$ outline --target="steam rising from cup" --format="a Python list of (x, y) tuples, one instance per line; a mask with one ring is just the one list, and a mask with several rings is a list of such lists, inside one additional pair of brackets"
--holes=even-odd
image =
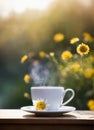
[(48, 67), (47, 69), (47, 65), (43, 64), (42, 64), (37, 60), (35, 60), (32, 65), (32, 68), (30, 73), (33, 81), (35, 85), (40, 86), (45, 86), (46, 85), (48, 80), (50, 76), (50, 73)]

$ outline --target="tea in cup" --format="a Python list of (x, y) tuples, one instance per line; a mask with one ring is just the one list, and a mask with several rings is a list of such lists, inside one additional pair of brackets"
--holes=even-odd
[[(73, 89), (67, 88), (69, 89), (64, 89), (64, 87), (52, 86), (44, 86), (40, 87), (40, 86), (38, 87), (34, 86), (36, 87), (31, 87), (31, 96), (33, 104), (34, 105), (36, 110), (57, 110), (62, 106), (63, 106), (70, 102), (74, 97), (75, 93)], [(67, 101), (63, 102), (63, 100), (67, 92), (70, 92), (71, 94), (71, 96)]]

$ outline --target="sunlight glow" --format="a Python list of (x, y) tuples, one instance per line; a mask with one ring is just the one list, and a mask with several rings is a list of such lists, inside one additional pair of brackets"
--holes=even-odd
[(15, 0), (15, 2), (13, 6), (13, 9), (17, 12), (22, 12), (26, 9), (33, 9), (42, 10), (47, 9), (47, 8), (52, 1), (53, 0), (26, 0), (18, 1), (20, 0)]
[(83, 5), (87, 7), (91, 5), (91, 0), (79, 0), (79, 2), (83, 4)]
[(25, 11), (26, 9), (39, 10), (46, 10), (52, 2), (54, 0), (2, 0), (4, 1), (0, 1), (0, 10), (1, 14), (6, 15), (7, 16), (11, 11), (15, 11), (17, 13), (21, 13)]

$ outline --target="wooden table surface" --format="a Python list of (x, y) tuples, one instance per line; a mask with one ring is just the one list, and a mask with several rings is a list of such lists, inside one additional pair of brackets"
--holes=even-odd
[(70, 130), (68, 129), (75, 130), (94, 130), (94, 111), (74, 111), (64, 114), (60, 116), (54, 117), (41, 117), (37, 116), (32, 113), (25, 112), (19, 109), (0, 109), (0, 130), (15, 130), (19, 129), (26, 130)]

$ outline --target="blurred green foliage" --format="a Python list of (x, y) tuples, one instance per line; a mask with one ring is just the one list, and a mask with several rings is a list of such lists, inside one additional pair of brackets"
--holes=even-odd
[[(13, 12), (12, 12), (8, 18), (3, 18), (1, 15), (0, 20), (0, 108), (19, 108), (24, 105), (29, 105), (33, 103), (22, 96), (25, 91), (29, 91), (29, 86), (25, 86), (27, 85), (23, 82), (23, 75), (29, 70), (25, 66), (20, 64), (20, 58), (25, 54), (31, 51), (38, 52), (42, 50), (43, 50), (47, 52), (55, 51), (53, 52), (61, 51), (68, 47), (68, 43), (70, 38), (77, 36), (77, 37), (82, 38), (83, 31), (84, 32), (89, 32), (93, 37), (94, 35), (94, 1), (92, 0), (91, 0), (92, 4), (87, 7), (80, 3), (80, 2), (73, 0), (67, 1), (69, 0), (56, 0), (53, 4), (49, 9), (49, 10), (42, 12), (43, 11), (38, 11), (28, 10), (21, 14), (17, 14)], [(65, 34), (66, 40), (61, 44), (54, 44), (52, 39), (53, 35), (58, 32), (60, 32)], [(85, 109), (83, 108), (78, 108), (81, 109)]]

